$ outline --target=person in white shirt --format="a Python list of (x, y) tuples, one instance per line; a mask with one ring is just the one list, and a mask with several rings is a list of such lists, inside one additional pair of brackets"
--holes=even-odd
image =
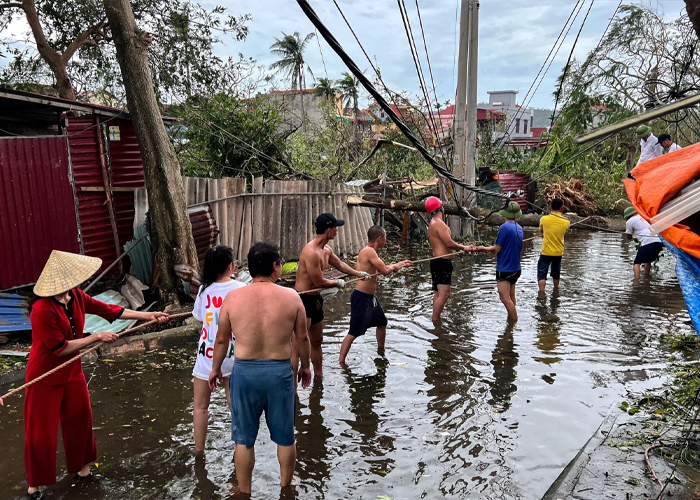
[(683, 149), (674, 142), (669, 134), (660, 134), (658, 137), (658, 142), (663, 148), (665, 154), (681, 149)]
[[(208, 410), (211, 394), (208, 379), (212, 369), (215, 339), (218, 331), (220, 309), (227, 294), (231, 291), (245, 286), (243, 283), (233, 280), (232, 275), (235, 267), (233, 250), (229, 246), (220, 245), (209, 249), (205, 256), (203, 275), (204, 284), (200, 288), (193, 310), (193, 316), (202, 323), (195, 365), (193, 370), (194, 382), (194, 402), (193, 417), (195, 444), (195, 453), (204, 452), (208, 421)], [(226, 399), (230, 408), (231, 403), (228, 379), (232, 372), (234, 361), (234, 342), (232, 337), (222, 367)]]
[(651, 271), (651, 266), (653, 262), (657, 260), (660, 253), (664, 246), (659, 237), (651, 234), (651, 225), (637, 213), (635, 207), (629, 207), (624, 211), (624, 216), (627, 220), (626, 227), (627, 239), (632, 239), (635, 237), (641, 242), (641, 246), (637, 252), (634, 263), (634, 275), (636, 280), (640, 279), (641, 269), (641, 265), (645, 264), (645, 275), (649, 275)]
[(663, 153), (663, 149), (658, 140), (651, 132), (651, 128), (646, 125), (640, 125), (636, 131), (636, 136), (640, 139), (641, 151), (637, 165), (662, 155)]

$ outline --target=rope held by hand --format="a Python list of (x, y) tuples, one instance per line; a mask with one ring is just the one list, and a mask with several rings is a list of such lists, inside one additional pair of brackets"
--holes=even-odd
[[(81, 352), (76, 356), (36, 378), (19, 387), (12, 390), (0, 397), (0, 399), (4, 399), (17, 393), (34, 384), (67, 366), (91, 352), (95, 351), (105, 343), (103, 342), (98, 342), (97, 344)], [(125, 335), (142, 329), (160, 322), (157, 320), (153, 320), (135, 327), (125, 330), (117, 335), (117, 337), (121, 337)], [(191, 316), (191, 312), (180, 313), (169, 316), (168, 320), (183, 318)]]

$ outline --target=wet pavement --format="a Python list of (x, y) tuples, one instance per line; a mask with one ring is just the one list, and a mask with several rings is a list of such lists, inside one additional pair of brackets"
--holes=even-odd
[[(625, 399), (626, 392), (657, 388), (665, 381), (665, 368), (673, 356), (659, 340), (661, 333), (693, 333), (667, 251), (649, 281), (632, 284), (633, 244), (617, 234), (576, 232), (568, 236), (560, 296), (537, 297), (536, 266), (541, 239), (525, 243), (522, 274), (517, 293), (520, 322), (510, 327), (495, 290), (495, 259), (490, 253), (457, 257), (453, 291), (444, 314), (444, 324), (436, 329), (430, 321), (432, 294), (427, 263), (382, 280), (378, 295), (389, 318), (386, 358), (378, 357), (373, 332), (355, 341), (345, 370), (337, 366), (338, 351), (349, 325), (349, 291), (337, 294), (326, 306), (325, 380), (299, 393), (300, 409), (297, 421), (299, 459), (292, 491), (280, 492), (275, 449), (263, 424), (258, 440), (253, 485), (253, 499), (411, 499), (428, 498), (539, 499), (600, 425), (612, 405)], [(65, 476), (51, 491), (50, 499), (117, 498), (124, 499), (235, 498), (230, 420), (222, 392), (214, 394), (206, 459), (196, 459), (187, 452), (193, 444), (191, 419), (192, 397), (191, 374), (196, 338), (189, 347), (105, 361), (85, 369), (91, 393), (100, 458), (98, 469), (105, 477), (100, 485), (79, 485)], [(22, 398), (16, 398), (0, 412), (0, 498), (21, 498), (26, 486), (22, 461)], [(425, 248), (391, 253), (392, 258), (421, 258), (428, 254)]]

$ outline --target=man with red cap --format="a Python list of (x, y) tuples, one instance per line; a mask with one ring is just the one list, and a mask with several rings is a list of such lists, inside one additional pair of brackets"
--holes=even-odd
[(444, 213), (441, 200), (436, 197), (429, 197), (425, 203), (426, 211), (432, 215), (428, 230), (428, 236), (435, 259), (430, 261), (430, 268), (434, 294), (432, 320), (437, 326), (441, 321), (440, 316), (447, 300), (450, 295), (453, 267), (452, 261), (453, 257), (453, 250), (469, 251), (469, 247), (455, 242), (451, 237), (451, 231), (444, 221)]

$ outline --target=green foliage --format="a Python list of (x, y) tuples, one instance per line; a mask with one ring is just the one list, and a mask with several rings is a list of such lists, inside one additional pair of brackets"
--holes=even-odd
[(230, 95), (218, 94), (209, 99), (201, 98), (191, 98), (185, 104), (169, 108), (168, 112), (180, 117), (181, 121), (172, 129), (173, 140), (184, 171), (186, 175), (205, 177), (238, 176), (270, 176), (286, 169), (276, 161), (283, 161), (287, 144), (277, 131), (283, 121), (277, 109), (261, 96), (251, 100), (244, 101)]
[(314, 33), (309, 33), (302, 39), (299, 33), (295, 31), (292, 35), (281, 33), (284, 35), (282, 39), (276, 38), (270, 49), (272, 54), (281, 58), (270, 65), (270, 69), (283, 74), (288, 78), (292, 89), (304, 89), (305, 75), (307, 70), (313, 77), (313, 72), (305, 60), (304, 53), (309, 42), (315, 35)]
[(343, 72), (342, 75), (344, 77), (337, 81), (338, 88), (343, 96), (344, 102), (344, 106), (352, 109), (355, 113), (360, 110), (358, 105), (359, 95), (359, 83), (358, 79), (348, 72)]
[(324, 97), (329, 100), (339, 91), (336, 87), (336, 81), (328, 78), (323, 77), (318, 79), (314, 86), (314, 94), (318, 96)]
[[(216, 48), (225, 36), (241, 41), (247, 36), (249, 16), (230, 16), (223, 7), (218, 6), (208, 9), (187, 0), (132, 0), (132, 6), (137, 24), (142, 31), (149, 33), (152, 39), (149, 49), (149, 59), (156, 90), (162, 101), (181, 100), (192, 94), (212, 94), (240, 83), (242, 75), (249, 73), (252, 61), (241, 57), (224, 59), (216, 55)], [(75, 41), (85, 39), (68, 63), (67, 68), (76, 93), (99, 89), (105, 89), (118, 96), (123, 96), (121, 75), (104, 10), (102, 0), (35, 0), (40, 25), (50, 46), (59, 53), (64, 53)], [(54, 77), (47, 63), (34, 47), (19, 49), (15, 40), (3, 39), (0, 43), (0, 55), (8, 60), (0, 75), (0, 85), (19, 87), (25, 84), (53, 85)], [(0, 11), (0, 28), (5, 28), (12, 22), (25, 17), (23, 10), (10, 8)], [(26, 36), (32, 40), (33, 36), (28, 29)]]
[[(383, 146), (374, 156), (361, 171), (360, 178), (373, 179), (379, 177), (383, 172), (385, 164), (387, 167), (387, 176), (391, 179), (396, 179), (412, 177), (419, 180), (429, 179), (435, 177), (435, 172), (431, 166), (426, 162), (420, 153), (404, 148), (397, 146)], [(383, 133), (385, 139), (411, 146), (410, 142), (401, 132), (396, 129), (389, 129)]]

